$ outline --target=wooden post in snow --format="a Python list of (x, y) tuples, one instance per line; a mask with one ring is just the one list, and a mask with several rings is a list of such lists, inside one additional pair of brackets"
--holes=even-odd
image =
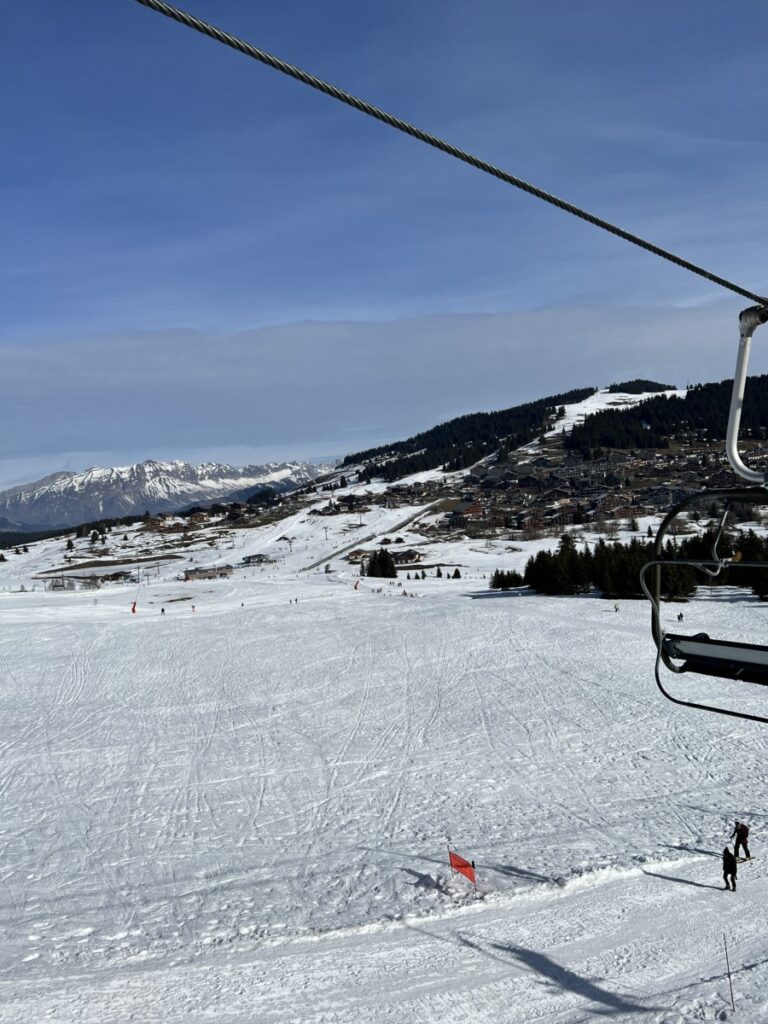
[(727, 970), (732, 1006), (733, 1011), (735, 1012), (735, 1007), (729, 962), (727, 946), (727, 941), (725, 932), (723, 936), (724, 940), (725, 953)]

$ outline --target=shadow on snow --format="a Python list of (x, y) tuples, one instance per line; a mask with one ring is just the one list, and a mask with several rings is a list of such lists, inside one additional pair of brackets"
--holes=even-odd
[(721, 890), (721, 886), (698, 882), (691, 880), (649, 871), (641, 869), (644, 875), (668, 881), (689, 885), (695, 887)]

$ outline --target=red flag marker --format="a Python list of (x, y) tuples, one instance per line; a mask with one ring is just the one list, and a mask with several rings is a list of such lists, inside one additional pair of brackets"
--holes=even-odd
[(476, 889), (476, 877), (474, 861), (468, 861), (453, 851), (449, 849), (449, 860), (451, 869), (467, 877)]

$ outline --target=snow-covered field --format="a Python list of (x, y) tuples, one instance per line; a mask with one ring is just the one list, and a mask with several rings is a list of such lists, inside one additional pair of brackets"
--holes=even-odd
[[(495, 568), (520, 568), (536, 545), (473, 542), (433, 545), (404, 521), (424, 510), (403, 508), (328, 519), (307, 516), (186, 549), (184, 562), (161, 563), (157, 579), (90, 592), (50, 593), (34, 588), (37, 572), (61, 561), (63, 540), (41, 542), (0, 567), (0, 1021), (171, 1022), (578, 1022), (604, 1016), (620, 1021), (687, 1022), (711, 1019), (764, 1022), (768, 1017), (764, 779), (768, 732), (757, 725), (685, 711), (663, 701), (653, 685), (648, 605), (577, 599), (491, 594), (483, 577)], [(395, 531), (429, 558), (461, 566), (462, 580), (364, 581), (335, 551)], [(754, 599), (719, 602), (704, 595), (685, 609), (685, 628), (761, 640), (768, 625), (768, 610)], [(752, 823), (756, 861), (741, 868), (737, 894), (722, 892), (719, 857), (736, 816)], [(239, 568), (227, 579), (182, 584), (178, 567), (231, 561), (258, 551), (280, 560), (262, 568)], [(478, 865), (478, 894), (447, 867), (447, 844)], [(737, 1011), (732, 1014), (723, 946), (728, 941)], [(728, 700), (760, 701), (761, 694), (736, 688)], [(130, 529), (129, 550), (152, 542)]]

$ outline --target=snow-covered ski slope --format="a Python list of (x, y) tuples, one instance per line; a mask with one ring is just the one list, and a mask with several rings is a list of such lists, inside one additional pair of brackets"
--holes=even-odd
[[(741, 1020), (762, 1020), (765, 1007), (764, 859), (742, 867), (737, 894), (720, 892), (719, 854), (734, 814), (751, 820), (760, 854), (765, 738), (759, 727), (697, 716), (662, 703), (651, 686), (646, 608), (587, 600), (465, 596), (460, 582), (426, 581), (420, 598), (400, 598), (315, 573), (308, 577), (209, 583), (193, 613), (188, 601), (157, 610), (170, 585), (147, 587), (155, 603), (131, 615), (123, 596), (16, 594), (3, 598), (2, 673), (2, 1020), (37, 1020), (418, 1021), (582, 1021), (602, 1013), (624, 1020), (696, 1020), (727, 1007), (721, 933), (729, 934)], [(478, 863), (480, 899), (446, 867), (446, 841)], [(701, 612), (736, 628), (732, 607)]]
[[(492, 568), (521, 568), (536, 544), (472, 541), (436, 542), (418, 532), (434, 510), (406, 507), (324, 518), (298, 514), (280, 524), (218, 536), (212, 527), (141, 585), (116, 585), (93, 592), (44, 592), (36, 576), (62, 560), (64, 541), (44, 541), (0, 564), (0, 1021), (171, 1022), (579, 1022), (600, 1018), (668, 1024), (713, 1019), (763, 1022), (768, 1016), (764, 778), (768, 733), (759, 726), (685, 711), (663, 701), (653, 686), (647, 605), (585, 598), (557, 599), (486, 591)], [(463, 579), (386, 580), (361, 579), (338, 552), (350, 545), (375, 546), (384, 534), (420, 548), (424, 562), (459, 565)], [(768, 613), (758, 601), (732, 593), (722, 602), (703, 594), (685, 607), (685, 630), (761, 641)], [(736, 816), (752, 823), (754, 862), (740, 867), (738, 893), (722, 892), (719, 857)], [(111, 557), (149, 557), (166, 539), (131, 529), (110, 535)], [(179, 569), (220, 562), (238, 567), (227, 579), (182, 583)], [(478, 865), (479, 894), (447, 868), (448, 844)], [(755, 704), (763, 691), (732, 686), (725, 698)], [(723, 948), (728, 937), (737, 1012), (732, 1015)], [(278, 559), (262, 567), (239, 566), (249, 552)], [(76, 541), (75, 559), (87, 560), (88, 541)]]

